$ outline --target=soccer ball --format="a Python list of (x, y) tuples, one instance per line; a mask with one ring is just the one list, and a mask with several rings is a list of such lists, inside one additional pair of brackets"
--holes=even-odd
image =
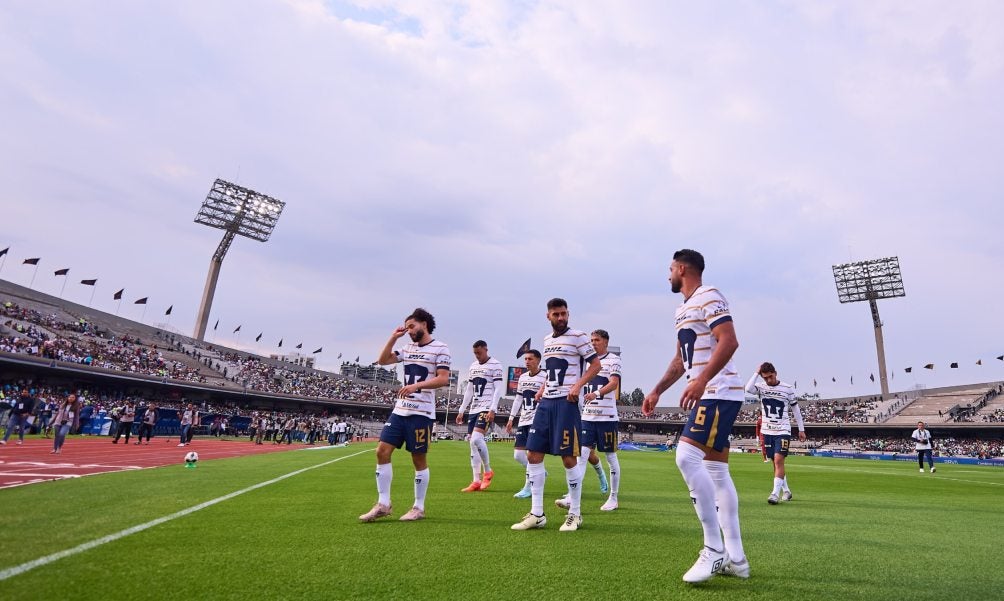
[(187, 465), (193, 465), (197, 462), (199, 458), (198, 453), (194, 451), (189, 451), (185, 456), (184, 460)]

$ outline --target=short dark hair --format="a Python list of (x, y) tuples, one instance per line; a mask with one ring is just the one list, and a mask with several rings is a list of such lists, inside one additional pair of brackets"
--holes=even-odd
[(566, 308), (568, 307), (567, 303), (564, 299), (557, 297), (550, 299), (547, 303), (547, 308), (549, 311), (556, 308)]
[(478, 340), (473, 344), (473, 348), (487, 348), (487, 343), (483, 340)]
[(422, 308), (416, 308), (404, 321), (412, 320), (422, 322), (426, 325), (428, 333), (431, 334), (435, 328), (435, 320), (431, 313)]
[(771, 362), (764, 362), (760, 367), (760, 372), (777, 373), (777, 371)]
[(703, 273), (705, 266), (705, 261), (703, 255), (697, 251), (690, 249), (682, 249), (675, 252), (672, 260), (686, 264), (696, 269), (699, 273)]
[(609, 334), (606, 330), (600, 329), (596, 329), (591, 333), (598, 336), (604, 339), (605, 340), (609, 341)]
[(532, 356), (535, 356), (539, 361), (542, 357), (540, 350), (532, 349), (528, 351), (524, 354), (534, 355)]

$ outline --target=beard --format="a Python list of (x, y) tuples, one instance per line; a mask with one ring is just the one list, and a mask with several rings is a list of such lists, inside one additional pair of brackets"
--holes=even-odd
[(568, 323), (567, 319), (559, 319), (551, 322), (552, 327), (555, 333), (563, 332), (568, 327)]
[(417, 343), (424, 338), (425, 334), (424, 330), (415, 330), (414, 332), (410, 332), (409, 335), (413, 342)]
[(682, 281), (678, 280), (672, 280), (671, 283), (671, 289), (673, 293), (680, 293), (682, 289)]

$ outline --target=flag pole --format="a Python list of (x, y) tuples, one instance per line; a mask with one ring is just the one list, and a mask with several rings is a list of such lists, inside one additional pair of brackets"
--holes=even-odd
[(7, 253), (4, 253), (2, 257), (1, 259), (0, 257), (0, 272), (1, 274), (5, 265)]
[(118, 300), (118, 303), (116, 311), (116, 316), (120, 315), (119, 314), (120, 308), (122, 303), (122, 299), (120, 297)]
[(140, 322), (143, 323), (144, 323), (145, 318), (145, 314), (147, 306), (147, 303), (144, 303)]
[(29, 284), (29, 289), (34, 289), (32, 288), (35, 277), (37, 274), (38, 267), (38, 263), (35, 263), (35, 268), (33, 272), (33, 275)]
[(94, 295), (96, 291), (96, 284), (92, 286), (92, 293), (89, 300), (88, 307), (91, 307), (93, 302)]
[(64, 275), (64, 282), (63, 282), (59, 296), (60, 299), (62, 299), (68, 277), (67, 275)]

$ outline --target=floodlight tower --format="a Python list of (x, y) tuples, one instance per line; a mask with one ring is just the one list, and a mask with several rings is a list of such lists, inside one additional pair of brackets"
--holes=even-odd
[(196, 322), (194, 337), (201, 342), (204, 338), (222, 262), (235, 236), (239, 235), (265, 243), (269, 238), (284, 207), (284, 202), (220, 179), (216, 179), (194, 222), (226, 231), (223, 238), (211, 259), (205, 288)]
[(889, 393), (882, 330), (882, 325), (876, 300), (906, 296), (898, 256), (880, 259), (836, 265), (832, 267), (840, 304), (867, 300), (870, 307), (874, 329), (879, 366), (879, 370), (882, 398), (886, 399)]

